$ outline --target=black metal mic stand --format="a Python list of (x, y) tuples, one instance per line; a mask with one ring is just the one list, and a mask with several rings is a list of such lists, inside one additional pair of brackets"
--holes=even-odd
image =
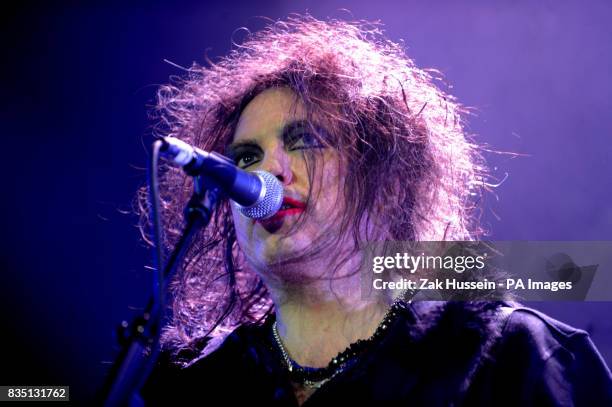
[(194, 180), (194, 192), (185, 210), (186, 225), (182, 234), (164, 268), (162, 286), (160, 291), (161, 295), (152, 295), (142, 315), (134, 319), (133, 323), (129, 325), (124, 321), (120, 327), (119, 341), (122, 348), (111, 371), (103, 391), (105, 407), (126, 406), (135, 407), (145, 405), (139, 393), (155, 364), (159, 351), (159, 340), (161, 325), (164, 314), (164, 299), (167, 286), (185, 254), (197, 232), (209, 224), (215, 207), (221, 196), (220, 189), (213, 185), (204, 185), (204, 180), (198, 175)]

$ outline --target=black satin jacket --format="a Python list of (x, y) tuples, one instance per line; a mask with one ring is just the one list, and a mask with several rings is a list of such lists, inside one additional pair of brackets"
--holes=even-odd
[[(612, 375), (585, 331), (573, 328), (531, 309), (502, 303), (417, 302), (403, 305), (400, 315), (393, 323), (386, 335), (366, 352), (355, 364), (326, 383), (304, 402), (305, 407), (328, 406), (612, 406)], [(171, 366), (166, 355), (162, 358), (141, 393), (147, 405), (221, 405), (298, 406), (287, 373), (271, 333), (273, 315), (260, 326), (243, 325), (228, 337), (219, 349), (185, 369)]]

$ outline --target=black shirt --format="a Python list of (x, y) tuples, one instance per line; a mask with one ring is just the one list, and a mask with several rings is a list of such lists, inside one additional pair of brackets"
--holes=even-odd
[[(363, 354), (353, 365), (316, 390), (302, 406), (378, 406), (382, 405), (431, 406), (612, 406), (612, 376), (586, 332), (573, 328), (531, 309), (500, 303), (417, 302), (402, 305), (400, 314), (383, 337)], [(272, 314), (262, 325), (243, 325), (233, 332), (215, 352), (183, 369), (171, 364), (165, 353), (141, 393), (148, 405), (209, 405), (220, 400), (230, 405), (298, 406), (280, 353), (273, 340), (271, 326), (275, 318)]]

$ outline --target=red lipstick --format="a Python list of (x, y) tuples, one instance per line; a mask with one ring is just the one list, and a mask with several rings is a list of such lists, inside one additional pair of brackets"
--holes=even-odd
[(273, 226), (280, 224), (282, 224), (283, 219), (289, 216), (299, 214), (303, 212), (306, 208), (306, 204), (296, 199), (286, 196), (284, 196), (282, 204), (280, 210), (273, 215), (272, 217), (255, 221), (268, 229), (271, 228), (277, 229)]

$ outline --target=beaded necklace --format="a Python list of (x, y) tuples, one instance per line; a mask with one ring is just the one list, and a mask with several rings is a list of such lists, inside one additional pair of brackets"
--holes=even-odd
[(401, 308), (405, 307), (404, 301), (396, 300), (387, 311), (384, 317), (373, 334), (368, 339), (360, 339), (350, 345), (344, 350), (334, 357), (326, 367), (318, 368), (309, 367), (300, 365), (290, 357), (279, 335), (276, 320), (273, 324), (272, 329), (274, 339), (283, 359), (284, 364), (288, 370), (290, 379), (308, 388), (317, 389), (337, 375), (345, 370), (356, 362), (358, 357), (362, 355), (371, 345), (379, 340), (386, 333), (387, 329), (397, 317)]

